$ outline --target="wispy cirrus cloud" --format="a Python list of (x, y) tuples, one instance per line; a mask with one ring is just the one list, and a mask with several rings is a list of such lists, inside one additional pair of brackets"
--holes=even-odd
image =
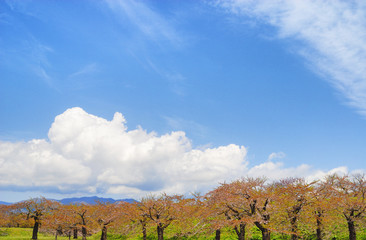
[(70, 74), (69, 77), (72, 78), (80, 76), (87, 75), (95, 73), (99, 71), (99, 68), (97, 64), (95, 63), (90, 63), (92, 64), (88, 64), (82, 67), (76, 71)]
[(291, 39), (301, 42), (298, 53), (306, 59), (309, 65), (314, 71), (318, 73), (340, 92), (344, 97), (349, 105), (357, 109), (360, 114), (366, 117), (366, 68), (364, 67), (366, 64), (366, 3), (362, 1), (346, 1), (330, 0), (326, 1), (304, 0), (300, 1), (282, 0), (265, 0), (261, 1), (241, 0), (219, 0), (215, 2), (216, 6), (223, 8), (232, 14), (249, 17), (261, 23), (269, 24), (277, 29), (278, 33), (277, 37), (281, 39)]
[(6, 14), (0, 14), (0, 27), (5, 35), (9, 36), (1, 39), (0, 44), (0, 64), (5, 65), (7, 69), (15, 69), (16, 72), (23, 72), (30, 76), (36, 77), (50, 87), (56, 89), (55, 82), (52, 73), (52, 65), (49, 60), (50, 54), (54, 53), (54, 49), (47, 43), (41, 39), (29, 29), (28, 25), (23, 22), (22, 17), (25, 16), (33, 18), (37, 18), (37, 14), (28, 9), (33, 5), (28, 1), (11, 1), (4, 1), (8, 10)]
[(168, 83), (172, 91), (176, 94), (180, 96), (184, 96), (185, 94), (185, 77), (181, 74), (177, 72), (171, 72), (167, 71), (164, 69), (159, 67), (149, 59), (146, 59), (146, 65)]
[(174, 130), (181, 130), (188, 131), (195, 135), (195, 136), (202, 137), (206, 135), (208, 131), (208, 127), (191, 120), (187, 120), (180, 117), (177, 117), (165, 116), (163, 117), (166, 122), (168, 126)]
[(124, 0), (105, 0), (110, 8), (114, 11), (115, 14), (119, 17), (127, 18), (131, 23), (133, 23), (142, 34), (149, 39), (156, 42), (168, 42), (174, 46), (178, 46), (182, 44), (182, 37), (178, 33), (174, 27), (169, 21), (159, 14), (146, 4), (142, 1)]

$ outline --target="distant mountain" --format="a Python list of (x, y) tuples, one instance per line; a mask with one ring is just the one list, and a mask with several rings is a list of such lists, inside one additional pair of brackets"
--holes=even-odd
[(85, 203), (86, 204), (96, 204), (97, 202), (106, 203), (114, 203), (120, 201), (122, 201), (130, 203), (136, 202), (136, 200), (132, 199), (120, 199), (116, 200), (112, 198), (105, 198), (94, 196), (90, 197), (86, 197), (74, 198), (65, 198), (60, 200), (56, 200), (59, 201), (61, 203), (66, 205), (71, 204)]
[[(138, 202), (134, 199), (118, 199), (116, 200), (112, 198), (105, 198), (94, 196), (90, 197), (86, 197), (74, 198), (66, 198), (59, 200), (54, 200), (66, 205), (71, 204), (78, 204), (82, 203), (87, 204), (96, 204), (97, 202), (106, 203), (113, 203), (117, 202), (122, 201), (130, 203)], [(0, 205), (11, 205), (12, 203), (1, 201), (0, 200)]]

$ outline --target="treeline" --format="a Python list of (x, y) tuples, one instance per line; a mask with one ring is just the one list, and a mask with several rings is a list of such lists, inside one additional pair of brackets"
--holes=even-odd
[(191, 198), (186, 198), (180, 195), (172, 195), (162, 194), (158, 196), (148, 196), (135, 203), (120, 202), (112, 204), (99, 202), (93, 205), (82, 204), (64, 205), (57, 202), (43, 198), (34, 198), (8, 206), (0, 204), (0, 226), (5, 227), (33, 227), (33, 234), (32, 239), (37, 239), (39, 229), (54, 234), (56, 240), (59, 235), (67, 236), (71, 239), (80, 236), (83, 240), (92, 234), (101, 232), (101, 240), (107, 239), (107, 232), (112, 231), (124, 236), (134, 236), (139, 235), (142, 239), (146, 240), (153, 229), (158, 240), (163, 240), (166, 230), (177, 239), (195, 238), (208, 236), (220, 240), (222, 233), (232, 230), (238, 240), (244, 240), (249, 237), (253, 237), (253, 229), (260, 233), (261, 239), (266, 240), (275, 239), (338, 239), (345, 234), (349, 240), (356, 240), (357, 234), (366, 234), (366, 180), (365, 175), (329, 175), (323, 180), (308, 182), (300, 178), (288, 178), (273, 182), (267, 181), (263, 178), (253, 178), (247, 177), (228, 183), (223, 183), (215, 189), (202, 196), (198, 194)]

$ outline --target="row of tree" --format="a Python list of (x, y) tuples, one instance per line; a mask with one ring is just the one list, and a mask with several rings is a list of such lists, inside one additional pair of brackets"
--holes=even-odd
[(191, 198), (185, 198), (179, 195), (171, 195), (149, 196), (134, 203), (120, 202), (113, 204), (100, 202), (94, 205), (81, 204), (63, 205), (57, 202), (43, 198), (34, 198), (8, 206), (0, 205), (0, 225), (10, 227), (29, 227), (33, 224), (33, 234), (32, 239), (37, 239), (38, 230), (41, 226), (43, 231), (52, 232), (55, 236), (64, 235), (75, 238), (81, 234), (83, 240), (92, 234), (101, 231), (101, 240), (107, 239), (107, 231), (111, 228), (115, 232), (126, 235), (139, 232), (145, 240), (149, 231), (154, 227), (159, 240), (164, 240), (164, 231), (168, 228), (174, 228), (176, 237), (182, 237), (215, 234), (215, 239), (219, 240), (223, 230), (232, 228), (239, 240), (245, 240), (249, 229), (257, 228), (260, 232), (263, 240), (270, 240), (272, 235), (283, 234), (294, 240), (307, 236), (313, 235), (316, 240), (329, 239), (335, 236), (340, 232), (347, 231), (350, 240), (356, 240), (356, 232), (366, 232), (366, 180), (365, 175), (342, 176), (336, 175), (331, 175), (320, 181), (309, 182), (299, 178), (288, 178), (273, 182), (268, 181), (264, 178), (244, 178), (228, 183), (223, 183), (215, 189), (202, 196), (197, 194)]

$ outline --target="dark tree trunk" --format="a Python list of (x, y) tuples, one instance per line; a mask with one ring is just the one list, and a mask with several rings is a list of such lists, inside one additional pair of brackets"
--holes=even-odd
[(316, 232), (317, 240), (322, 240), (322, 234), (323, 236), (322, 231), (322, 223), (320, 218), (318, 217), (316, 221), (317, 223), (317, 227)]
[(220, 240), (221, 234), (221, 230), (219, 229), (217, 229), (215, 233), (216, 233), (215, 238), (215, 240)]
[(239, 226), (239, 230), (236, 225), (235, 228), (234, 227), (236, 233), (238, 237), (238, 240), (245, 240), (245, 229), (246, 225), (245, 223), (241, 223)]
[(271, 238), (270, 231), (268, 229), (264, 229), (262, 232), (262, 240), (270, 240)]
[(86, 215), (87, 210), (84, 210), (82, 213), (78, 213), (79, 217), (80, 215), (82, 227), (81, 229), (82, 235), (82, 240), (86, 240), (87, 238), (86, 239), (87, 234), (87, 230), (85, 226), (86, 226), (86, 218), (85, 213)]
[(107, 240), (107, 227), (104, 225), (103, 225), (101, 237), (101, 240)]
[(86, 240), (87, 238), (86, 239), (87, 234), (87, 230), (83, 225), (82, 230), (82, 240)]
[(79, 229), (75, 228), (73, 230), (73, 238), (76, 239), (78, 238), (78, 230)]
[(356, 240), (356, 232), (354, 222), (352, 219), (347, 219), (349, 234), (349, 240)]
[(147, 233), (146, 228), (146, 224), (143, 223), (142, 226), (142, 228), (143, 240), (147, 240)]
[(62, 227), (60, 226), (58, 226), (57, 230), (56, 228), (55, 236), (55, 240), (57, 240), (58, 236), (63, 234)]
[(55, 240), (57, 240), (58, 235), (62, 235), (63, 233), (61, 226), (60, 226), (56, 229)]
[(163, 240), (164, 239), (163, 235), (164, 231), (164, 228), (158, 225), (157, 227), (158, 239), (159, 240)]
[(292, 217), (290, 221), (291, 225), (291, 229), (292, 233), (291, 236), (291, 240), (296, 240), (298, 239), (297, 230), (297, 217), (293, 217), (293, 219)]
[(37, 218), (33, 219), (35, 220), (34, 226), (33, 228), (32, 239), (38, 239), (38, 235), (39, 223)]
[(255, 222), (255, 224), (260, 230), (262, 234), (262, 240), (270, 240), (270, 230), (264, 227), (261, 223), (257, 222)]

